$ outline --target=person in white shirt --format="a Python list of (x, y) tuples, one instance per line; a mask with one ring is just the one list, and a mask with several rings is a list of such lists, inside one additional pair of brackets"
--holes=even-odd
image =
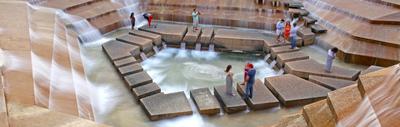
[(277, 38), (276, 39), (277, 43), (280, 43), (282, 41), (280, 40), (282, 36), (283, 39), (284, 22), (284, 19), (282, 19), (276, 23), (276, 30)]
[(335, 60), (336, 54), (338, 52), (338, 48), (334, 47), (334, 48), (328, 50), (327, 58), (325, 66), (325, 72), (330, 73), (331, 71), (331, 70), (333, 63), (334, 58)]

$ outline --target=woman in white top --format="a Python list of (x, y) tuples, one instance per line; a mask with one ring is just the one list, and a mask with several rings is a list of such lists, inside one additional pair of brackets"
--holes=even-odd
[(333, 63), (334, 58), (335, 59), (337, 51), (338, 53), (338, 48), (335, 47), (329, 50), (328, 51), (326, 63), (325, 67), (325, 71), (328, 73), (332, 72), (331, 71), (331, 70)]
[(232, 66), (230, 65), (229, 64), (226, 68), (225, 72), (226, 76), (226, 94), (229, 95), (234, 96), (233, 91), (233, 73), (231, 71)]

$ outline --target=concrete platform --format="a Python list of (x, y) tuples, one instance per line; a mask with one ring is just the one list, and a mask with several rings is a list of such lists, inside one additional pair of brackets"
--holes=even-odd
[(145, 38), (149, 39), (153, 41), (153, 45), (160, 46), (162, 45), (161, 36), (161, 35), (148, 32), (137, 30), (132, 30), (134, 31), (130, 31), (129, 34)]
[(346, 80), (334, 78), (325, 77), (310, 75), (309, 77), (309, 81), (313, 82), (327, 88), (331, 90), (334, 90), (342, 88), (356, 83), (355, 81), (350, 80)]
[(107, 42), (102, 45), (102, 47), (105, 52), (112, 61), (123, 59), (129, 57), (136, 56), (140, 54), (140, 50), (138, 46), (136, 46), (124, 43), (119, 41), (113, 40), (108, 42)]
[[(396, 68), (395, 66), (391, 66), (391, 67), (381, 69), (377, 71), (362, 75), (359, 76), (358, 85), (358, 87), (362, 96), (364, 96), (369, 93), (379, 88), (383, 84), (387, 84), (383, 82), (388, 78), (386, 77), (393, 75), (393, 70), (397, 69)], [(393, 87), (392, 85), (391, 87)]]
[(324, 65), (319, 63), (316, 61), (312, 59), (308, 59), (306, 60), (294, 61), (286, 63), (284, 68), (285, 72), (307, 79), (309, 78), (309, 75), (315, 75), (319, 76), (336, 78), (350, 80), (355, 80), (357, 79), (360, 72), (361, 71), (355, 70), (345, 69), (334, 66), (332, 68), (331, 73), (328, 73), (324, 71)]
[(328, 32), (327, 31), (327, 29), (323, 28), (321, 25), (317, 24), (314, 24), (310, 26), (312, 31), (313, 32), (319, 34)]
[(215, 29), (215, 34), (213, 40), (214, 45), (215, 43), (216, 48), (223, 48), (231, 50), (254, 51), (263, 51), (264, 41), (263, 36), (266, 36), (261, 33), (257, 32), (251, 32), (242, 30), (222, 29), (217, 29), (216, 31)]
[(303, 46), (312, 45), (314, 43), (315, 39), (315, 35), (310, 28), (303, 28), (301, 29), (297, 32), (297, 33), (303, 40), (301, 45)]
[(289, 44), (288, 46), (284, 46), (276, 47), (271, 48), (271, 58), (274, 59), (276, 58), (278, 54), (292, 52), (299, 51), (300, 49), (301, 48), (290, 49), (291, 46)]
[(124, 66), (136, 63), (139, 63), (139, 61), (138, 61), (133, 57), (128, 57), (123, 59), (117, 60), (116, 60), (113, 62), (114, 66), (118, 68)]
[(338, 121), (339, 121), (354, 113), (355, 111), (361, 103), (362, 99), (362, 97), (358, 89), (356, 84), (334, 91), (330, 92), (328, 95), (328, 104), (337, 122)]
[(336, 127), (336, 124), (335, 119), (327, 103), (327, 100), (325, 99), (320, 101), (304, 106), (303, 109), (303, 117), (310, 127)]
[[(273, 107), (279, 106), (279, 102), (269, 89), (263, 84), (261, 80), (257, 79), (253, 87), (253, 97), (254, 98), (245, 100), (245, 101), (249, 107), (253, 110), (258, 110), (265, 109)], [(241, 85), (237, 84), (237, 89), (240, 95), (241, 94), (243, 96), (245, 92), (245, 88), (247, 88), (243, 85)]]
[(152, 83), (153, 82), (151, 77), (146, 73), (148, 72), (143, 71), (141, 72), (140, 72), (133, 74), (125, 76), (124, 75), (124, 80), (130, 88), (132, 88), (144, 85), (150, 83)]
[(304, 16), (306, 17), (303, 17), (305, 25), (305, 26), (309, 26), (316, 23), (317, 21), (317, 20), (309, 16)]
[(360, 75), (363, 75), (373, 72), (383, 69), (383, 67), (373, 65), (369, 66), (366, 70), (361, 71)]
[(330, 90), (321, 86), (308, 81), (293, 75), (289, 74), (285, 75), (272, 77), (269, 77), (265, 79), (265, 84), (284, 106), (291, 106), (307, 104), (313, 102), (326, 98), (328, 93)]
[(298, 114), (289, 115), (282, 118), (278, 123), (271, 127), (308, 127), (307, 123), (304, 118), (302, 114), (298, 113)]
[(200, 36), (199, 41), (201, 44), (205, 44), (207, 45), (212, 42), (212, 38), (214, 34), (214, 29), (209, 27), (204, 27), (203, 29), (202, 27), (202, 32)]
[(140, 99), (140, 102), (146, 114), (149, 118), (151, 121), (175, 117), (183, 115), (191, 115), (193, 112), (189, 103), (184, 93), (185, 92), (178, 92), (174, 93), (164, 94), (161, 93), (151, 96)]
[(152, 50), (153, 45), (153, 41), (152, 40), (141, 37), (128, 34), (126, 35), (125, 35), (118, 37), (117, 38), (118, 41), (125, 42), (130, 44), (135, 45), (140, 47), (141, 51), (148, 52), (151, 50)]
[(246, 110), (247, 107), (246, 104), (238, 94), (236, 91), (233, 91), (233, 94), (237, 95), (235, 96), (227, 95), (226, 92), (226, 86), (224, 85), (220, 85), (222, 86), (215, 86), (214, 89), (214, 94), (219, 101), (223, 108), (225, 112), (230, 113), (234, 113)]
[(284, 42), (286, 43), (278, 43), (274, 40), (265, 40), (264, 43), (264, 51), (265, 53), (269, 53), (271, 52), (271, 48), (275, 47), (286, 46), (291, 44), (286, 41)]
[(137, 72), (142, 72), (143, 70), (143, 69), (139, 63), (134, 63), (136, 64), (131, 64), (126, 66), (120, 67), (118, 69), (120, 75), (125, 76), (132, 74), (139, 73)]
[(298, 52), (293, 52), (278, 54), (277, 57), (277, 65), (281, 68), (283, 67), (286, 62), (296, 61), (301, 60), (309, 59), (309, 56), (300, 51), (296, 51)]
[(186, 42), (187, 47), (188, 45), (193, 46), (198, 42), (199, 38), (202, 33), (202, 28), (197, 29), (199, 30), (193, 31), (193, 27), (191, 25), (190, 27), (189, 25), (188, 30), (184, 38), (183, 37), (183, 42)]
[(303, 2), (295, 1), (288, 1), (288, 7), (291, 8), (301, 8), (305, 6), (301, 3)]
[(214, 115), (220, 113), (220, 110), (221, 108), (219, 103), (215, 96), (211, 94), (210, 90), (207, 88), (198, 88), (200, 89), (195, 89), (190, 91), (190, 95), (194, 102), (200, 114), (207, 115)]
[(141, 30), (154, 33), (159, 34), (162, 36), (162, 40), (168, 43), (179, 45), (188, 30), (187, 26), (186, 25), (168, 24), (157, 24), (157, 27), (155, 28), (152, 27), (150, 28), (146, 26), (139, 28)]
[(156, 94), (161, 92), (161, 90), (159, 86), (157, 85), (159, 84), (154, 83), (151, 83), (141, 86), (133, 88), (132, 89), (133, 94), (137, 101), (138, 99), (138, 101), (142, 98)]

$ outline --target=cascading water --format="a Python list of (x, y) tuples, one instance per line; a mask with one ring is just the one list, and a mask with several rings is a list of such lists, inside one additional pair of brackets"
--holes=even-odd
[(186, 48), (186, 43), (182, 42), (181, 44), (180, 42), (180, 49), (185, 50)]
[(267, 61), (271, 56), (271, 54), (267, 54), (264, 58), (264, 61)]
[(270, 63), (270, 67), (272, 68), (278, 63), (276, 62), (278, 61), (274, 60)]
[(214, 50), (214, 44), (210, 44), (209, 47), (209, 51), (213, 52)]
[(157, 46), (153, 46), (153, 49), (156, 54), (160, 51), (159, 50)]
[(163, 49), (166, 49), (167, 48), (167, 44), (164, 42), (162, 42)]
[(145, 53), (143, 51), (142, 53), (141, 51), (140, 56), (143, 61), (147, 59), (147, 57)]
[(201, 49), (201, 43), (196, 43), (195, 48), (196, 51), (200, 51)]

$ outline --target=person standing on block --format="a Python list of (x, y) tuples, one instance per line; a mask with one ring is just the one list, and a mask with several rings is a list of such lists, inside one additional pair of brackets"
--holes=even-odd
[(255, 80), (256, 71), (253, 65), (254, 64), (250, 64), (248, 74), (246, 75), (248, 75), (246, 79), (246, 84), (245, 99), (251, 98), (250, 99), (253, 97), (253, 87)]
[(193, 21), (193, 31), (198, 30), (199, 18), (200, 12), (199, 12), (195, 9), (194, 8), (192, 13)]
[(226, 68), (225, 72), (226, 76), (226, 94), (229, 95), (234, 96), (233, 91), (233, 73), (231, 72), (232, 66), (230, 65), (229, 64)]
[(135, 19), (133, 11), (130, 16), (131, 24), (132, 24), (131, 29), (132, 30), (134, 30), (135, 24)]
[(331, 71), (331, 70), (333, 63), (334, 58), (335, 60), (336, 54), (338, 52), (338, 48), (334, 47), (334, 48), (328, 50), (327, 58), (325, 68), (325, 72), (330, 73)]
[(285, 26), (284, 27), (285, 22), (284, 24), (284, 19), (281, 19), (281, 20), (277, 22), (276, 27), (276, 31), (277, 37), (276, 40), (278, 44), (279, 42), (280, 44), (281, 40), (280, 41), (281, 37), (284, 38), (283, 36), (283, 33)]
[(153, 17), (150, 13), (145, 13), (144, 15), (143, 13), (143, 17), (148, 21), (148, 27), (151, 27), (151, 24)]
[(297, 33), (297, 32), (299, 28), (296, 23), (293, 23), (293, 25), (290, 31), (290, 36), (291, 48), (289, 49), (295, 49), (296, 47)]

